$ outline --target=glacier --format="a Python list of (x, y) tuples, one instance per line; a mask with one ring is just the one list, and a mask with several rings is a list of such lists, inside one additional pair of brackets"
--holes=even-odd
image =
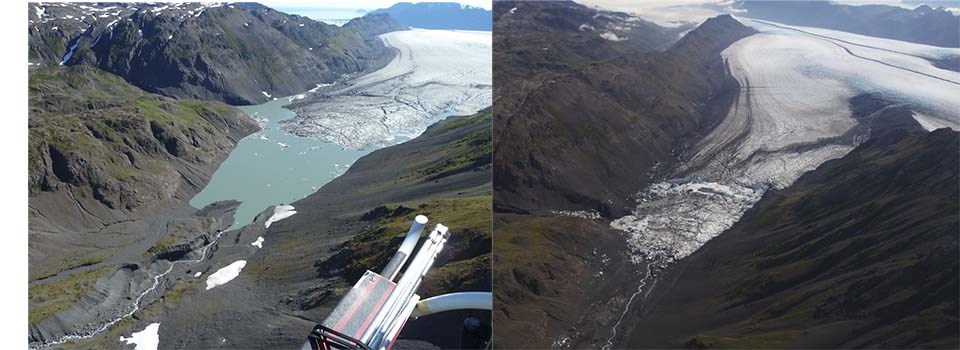
[(448, 115), (473, 113), (492, 104), (491, 32), (413, 29), (380, 35), (384, 44), (395, 49), (398, 53), (386, 66), (374, 72), (349, 79), (332, 86), (319, 86), (289, 106), (298, 116), (282, 122), (284, 131), (303, 137), (315, 137), (347, 149), (365, 149), (376, 148), (394, 143), (397, 135), (417, 136), (431, 124)]
[(858, 125), (850, 106), (851, 98), (864, 94), (872, 94), (913, 111), (913, 118), (926, 130), (944, 127), (960, 130), (960, 73), (939, 68), (931, 61), (960, 56), (960, 49), (943, 48), (816, 28), (801, 27), (737, 17), (739, 21), (760, 31), (736, 42), (722, 52), (722, 57), (742, 89), (722, 122), (693, 147), (689, 157), (669, 175), (673, 180), (658, 182), (636, 193), (637, 205), (631, 214), (613, 221), (611, 227), (625, 232), (636, 263), (652, 260), (668, 262), (685, 257), (731, 226), (771, 188), (782, 189), (826, 161), (844, 156), (869, 136), (869, 126)]

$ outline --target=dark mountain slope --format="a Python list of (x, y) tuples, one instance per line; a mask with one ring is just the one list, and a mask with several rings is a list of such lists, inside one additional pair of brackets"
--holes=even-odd
[[(632, 54), (611, 58), (595, 59), (578, 53), (589, 51), (589, 46), (568, 57), (577, 65), (553, 66), (523, 65), (525, 53), (539, 50), (540, 45), (566, 42), (567, 34), (555, 33), (551, 41), (538, 41), (524, 32), (500, 30), (500, 25), (512, 26), (507, 18), (514, 4), (495, 3), (495, 44), (513, 47), (510, 51), (495, 51), (495, 72), (494, 173), (495, 243), (494, 282), (497, 288), (494, 314), (496, 345), (503, 348), (547, 348), (555, 345), (576, 348), (598, 348), (604, 345), (608, 322), (617, 306), (610, 302), (617, 296), (630, 294), (622, 280), (638, 276), (626, 259), (623, 237), (608, 227), (608, 219), (625, 212), (629, 197), (647, 184), (656, 169), (668, 169), (683, 152), (686, 142), (694, 142), (724, 116), (740, 86), (728, 75), (719, 53), (730, 44), (755, 32), (727, 15), (710, 19), (665, 51)], [(559, 216), (553, 210), (594, 210), (600, 214), (598, 219)], [(604, 266), (605, 276), (592, 274)], [(517, 15), (526, 3), (517, 3)], [(663, 35), (657, 29), (649, 35)]]
[[(894, 39), (944, 47), (960, 47), (960, 16), (955, 15), (943, 8), (934, 8), (924, 5), (911, 10), (896, 6), (880, 5), (846, 5), (823, 1), (760, 1), (750, 0), (740, 2), (735, 6), (748, 12), (744, 15), (751, 18), (765, 19), (786, 24), (826, 28), (877, 37)], [(938, 5), (940, 1), (933, 1), (931, 5)]]
[[(418, 214), (429, 215), (432, 224), (442, 223), (451, 229), (451, 239), (419, 292), (425, 297), (453, 291), (490, 290), (491, 181), (490, 164), (490, 117), (489, 113), (472, 116), (451, 117), (430, 127), (424, 134), (408, 142), (375, 151), (354, 163), (347, 172), (311, 195), (292, 204), (298, 210), (296, 215), (275, 223), (265, 230), (264, 223), (273, 211), (267, 210), (243, 229), (229, 232), (218, 246), (218, 254), (222, 266), (240, 258), (248, 261), (241, 275), (224, 288), (206, 291), (198, 283), (183, 291), (176, 302), (163, 304), (163, 327), (160, 332), (161, 343), (170, 348), (207, 348), (221, 346), (221, 337), (247, 348), (292, 348), (300, 345), (311, 328), (324, 317), (365, 269), (379, 271), (401, 240), (413, 217)], [(401, 337), (420, 339), (448, 347), (457, 345), (437, 336), (459, 335), (461, 318), (455, 322), (432, 316), (410, 322)], [(249, 243), (259, 236), (265, 239), (262, 249), (251, 248)]]
[[(519, 78), (506, 72), (511, 66), (511, 60), (496, 61), (495, 84), (501, 86), (496, 92), (495, 153), (504, 155), (495, 158), (497, 202), (524, 210), (579, 209), (597, 210), (606, 215), (623, 213), (627, 197), (643, 185), (652, 166), (658, 162), (671, 162), (696, 133), (705, 131), (723, 116), (737, 90), (736, 83), (726, 72), (719, 53), (729, 44), (755, 32), (728, 16), (720, 16), (707, 21), (664, 52), (630, 55), (591, 64), (565, 74), (543, 74), (535, 79)], [(498, 36), (509, 37), (510, 32)]]
[(395, 19), (399, 23), (404, 26), (427, 29), (481, 30), (488, 31), (492, 30), (491, 11), (479, 7), (467, 6), (454, 2), (423, 2), (417, 3), (401, 2), (395, 4), (388, 8), (371, 11), (370, 14), (384, 13)]
[(680, 32), (690, 28), (665, 28), (625, 13), (593, 9), (571, 1), (497, 1), (493, 9), (496, 32), (494, 36), (494, 52), (496, 89), (522, 82), (521, 77), (539, 74), (545, 71), (570, 71), (595, 61), (608, 59), (629, 53), (638, 53), (665, 49), (677, 39)]
[(769, 192), (737, 224), (679, 263), (664, 279), (648, 300), (630, 341), (630, 347), (747, 348), (957, 348), (960, 337), (958, 330), (958, 239), (960, 223), (960, 134), (946, 128), (930, 133), (893, 130), (875, 136), (841, 159), (830, 161), (802, 177), (786, 190)]
[(372, 15), (356, 19), (341, 27), (320, 23), (301, 16), (290, 15), (264, 7), (193, 3), (175, 4), (166, 3), (146, 4), (62, 3), (62, 4), (30, 4), (30, 63), (42, 65), (90, 65), (118, 75), (146, 91), (177, 97), (217, 100), (233, 104), (263, 103), (273, 96), (280, 97), (307, 90), (320, 83), (332, 81), (343, 75), (380, 67), (390, 60), (394, 53), (383, 45), (376, 35), (404, 28), (386, 15)]

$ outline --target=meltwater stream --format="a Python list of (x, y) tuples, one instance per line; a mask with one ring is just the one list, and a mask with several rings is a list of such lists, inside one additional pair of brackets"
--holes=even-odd
[(165, 271), (152, 277), (153, 281), (150, 287), (138, 294), (132, 305), (132, 309), (102, 325), (93, 331), (80, 334), (67, 335), (58, 339), (48, 342), (28, 344), (30, 349), (43, 349), (52, 346), (65, 343), (69, 341), (88, 339), (94, 337), (107, 330), (117, 323), (131, 316), (135, 313), (140, 310), (142, 299), (155, 290), (159, 285), (162, 279), (171, 272), (179, 264), (194, 264), (199, 263), (206, 259), (209, 248), (217, 243), (223, 235), (224, 231), (220, 229), (215, 238), (203, 247), (200, 253), (200, 257), (192, 260), (180, 260), (172, 262)]

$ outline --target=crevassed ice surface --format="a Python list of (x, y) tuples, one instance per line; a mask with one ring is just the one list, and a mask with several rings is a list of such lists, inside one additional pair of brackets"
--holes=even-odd
[(872, 93), (913, 110), (915, 117), (925, 129), (947, 126), (960, 131), (960, 73), (937, 68), (927, 59), (960, 56), (960, 50), (942, 48), (851, 34), (832, 30), (795, 27), (769, 22), (737, 18), (761, 32), (735, 42), (722, 53), (734, 78), (742, 85), (739, 96), (720, 125), (694, 147), (692, 155), (674, 174), (678, 179), (654, 184), (638, 193), (637, 207), (633, 214), (616, 220), (610, 225), (628, 233), (628, 242), (636, 254), (635, 261), (650, 259), (670, 261), (689, 255), (707, 241), (733, 225), (770, 187), (783, 188), (790, 185), (801, 175), (828, 160), (841, 157), (869, 136), (841, 137), (857, 125), (849, 106), (849, 98), (865, 93)]
[(491, 63), (492, 37), (490, 31), (463, 31), (414, 29), (388, 33), (380, 36), (384, 43), (398, 51), (398, 55), (382, 69), (357, 78), (347, 84), (316, 91), (326, 97), (320, 102), (296, 108), (297, 117), (284, 123), (283, 129), (301, 136), (315, 137), (348, 149), (363, 149), (392, 142), (398, 135), (411, 138), (417, 136), (441, 116), (453, 114), (471, 114), (492, 104), (492, 72)]

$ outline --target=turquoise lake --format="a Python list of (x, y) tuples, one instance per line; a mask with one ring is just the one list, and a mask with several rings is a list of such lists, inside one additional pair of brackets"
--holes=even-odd
[(281, 107), (290, 103), (288, 98), (280, 98), (264, 104), (238, 107), (253, 118), (267, 118), (262, 130), (248, 136), (240, 141), (237, 146), (214, 174), (207, 186), (189, 201), (191, 206), (201, 208), (216, 201), (232, 199), (243, 202), (235, 214), (236, 221), (233, 227), (249, 224), (257, 214), (269, 206), (291, 203), (312, 193), (344, 172), (354, 161), (374, 150), (343, 150), (340, 146), (315, 139), (294, 136), (280, 130), (279, 121), (294, 117), (295, 113)]

